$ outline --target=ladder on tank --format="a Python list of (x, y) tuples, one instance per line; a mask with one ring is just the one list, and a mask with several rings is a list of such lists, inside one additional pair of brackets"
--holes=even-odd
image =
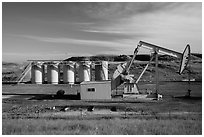
[(27, 74), (31, 69), (31, 66), (32, 62), (30, 62), (25, 68), (23, 72), (17, 80), (18, 85), (20, 82), (22, 82), (22, 81)]

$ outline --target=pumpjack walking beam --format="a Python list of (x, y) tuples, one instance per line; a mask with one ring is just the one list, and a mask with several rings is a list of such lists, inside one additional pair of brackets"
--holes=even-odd
[(176, 51), (165, 48), (152, 44), (142, 41), (139, 42), (139, 43), (142, 47), (146, 47), (150, 49), (151, 50), (152, 50), (156, 51), (157, 49), (157, 53), (161, 53), (172, 56), (179, 58), (182, 58), (182, 53), (176, 52)]

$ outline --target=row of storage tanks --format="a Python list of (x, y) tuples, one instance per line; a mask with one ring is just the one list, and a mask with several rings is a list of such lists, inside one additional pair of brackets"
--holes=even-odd
[[(91, 74), (93, 64), (94, 64), (95, 70), (95, 81), (109, 80), (108, 79), (108, 63), (107, 61), (95, 62), (94, 63), (89, 61), (74, 62), (70, 61), (64, 62), (41, 62), (37, 61), (39, 62), (32, 62), (31, 69), (31, 83), (34, 84), (41, 84), (45, 83), (52, 84), (57, 84), (63, 82), (61, 83), (68, 84), (74, 84), (75, 82), (91, 81), (92, 79)], [(77, 73), (78, 77), (76, 75)], [(61, 76), (62, 73), (62, 78)]]

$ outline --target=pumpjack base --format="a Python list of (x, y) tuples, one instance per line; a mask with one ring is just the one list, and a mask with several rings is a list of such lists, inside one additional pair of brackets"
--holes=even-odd
[(124, 93), (123, 96), (123, 98), (140, 99), (149, 100), (162, 100), (162, 95), (160, 94), (155, 93), (151, 94), (139, 94), (131, 93), (133, 94), (129, 93)]

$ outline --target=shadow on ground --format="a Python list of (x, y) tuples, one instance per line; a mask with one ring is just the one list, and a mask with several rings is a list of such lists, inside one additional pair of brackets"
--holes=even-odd
[(60, 96), (56, 95), (37, 95), (33, 97), (28, 100), (54, 100), (58, 99), (71, 100), (80, 100), (80, 95), (64, 95)]
[(75, 95), (58, 95), (54, 94), (56, 95), (52, 94), (1, 94), (4, 95), (12, 96), (8, 98), (28, 98), (28, 100), (55, 100), (59, 99), (68, 100), (80, 100), (80, 96), (79, 94)]
[(202, 97), (190, 96), (177, 96), (173, 98), (179, 99), (186, 100), (202, 100)]

